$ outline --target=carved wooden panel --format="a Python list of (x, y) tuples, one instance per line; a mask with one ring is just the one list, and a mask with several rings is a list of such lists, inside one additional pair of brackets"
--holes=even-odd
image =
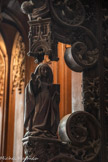
[[(107, 49), (108, 43), (108, 31), (107, 33), (108, 25), (108, 17), (107, 19), (108, 13), (108, 7), (104, 4), (105, 0), (101, 5), (101, 1), (96, 1), (98, 2), (93, 2), (92, 6), (93, 5), (94, 5), (93, 9), (90, 8), (92, 14), (90, 19), (91, 23), (90, 22), (87, 26), (95, 35), (96, 39), (98, 40), (99, 58), (97, 63), (93, 68), (89, 70), (85, 70), (83, 76), (83, 82), (84, 98), (84, 102), (85, 110), (91, 113), (92, 114), (100, 121), (102, 134), (101, 141), (101, 156), (97, 158), (99, 162), (100, 161), (104, 162), (108, 161), (107, 150), (108, 152), (108, 117), (107, 113), (108, 101), (108, 90), (107, 86), (108, 82), (108, 69), (107, 65), (108, 63), (108, 47)], [(102, 7), (103, 7), (102, 5), (103, 5), (105, 5), (105, 6), (104, 10)], [(90, 24), (89, 28), (88, 26)], [(96, 16), (97, 13), (97, 18)], [(91, 19), (92, 17), (92, 21)], [(94, 28), (93, 26), (94, 24)]]
[(103, 69), (103, 77), (104, 91), (103, 110), (103, 114), (102, 114), (104, 117), (104, 129), (105, 133), (104, 131), (105, 135), (104, 133), (105, 141), (105, 145), (106, 155), (106, 159), (108, 162), (108, 11), (107, 6), (105, 6), (106, 8), (104, 10), (103, 25), (102, 23), (103, 31), (102, 29), (103, 33), (103, 66), (104, 64)]
[(12, 69), (12, 93), (18, 86), (19, 93), (23, 92), (22, 91), (22, 87), (25, 80), (25, 44), (24, 44), (22, 36), (19, 34), (17, 34), (13, 49), (12, 62), (11, 61)]

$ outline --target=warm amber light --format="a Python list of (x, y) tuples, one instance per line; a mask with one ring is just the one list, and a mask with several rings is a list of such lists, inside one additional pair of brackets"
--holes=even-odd
[(70, 48), (72, 46), (68, 44), (65, 45), (66, 48)]

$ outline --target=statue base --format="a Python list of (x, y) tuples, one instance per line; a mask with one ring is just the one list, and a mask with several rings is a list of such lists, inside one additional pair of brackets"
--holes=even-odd
[(29, 137), (25, 137), (21, 140), (23, 141), (24, 150), (26, 157), (24, 161), (25, 162), (33, 162), (31, 161), (38, 162), (77, 162), (69, 152), (69, 146), (68, 148), (67, 143), (62, 143), (59, 139), (51, 138), (47, 138), (39, 137), (27, 136)]

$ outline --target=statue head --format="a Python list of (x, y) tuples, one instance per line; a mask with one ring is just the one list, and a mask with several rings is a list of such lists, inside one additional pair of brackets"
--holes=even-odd
[(40, 76), (41, 81), (46, 81), (48, 83), (52, 83), (53, 81), (53, 75), (52, 70), (49, 65), (45, 63), (42, 63), (38, 65), (35, 70), (34, 75), (37, 76), (37, 75)]

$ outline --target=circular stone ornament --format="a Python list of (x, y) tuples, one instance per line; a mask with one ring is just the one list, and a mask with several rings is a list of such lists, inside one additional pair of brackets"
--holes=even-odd
[(50, 0), (51, 11), (54, 18), (54, 19), (58, 21), (58, 23), (64, 25), (72, 27), (73, 26), (77, 26), (83, 23), (85, 16), (85, 12), (84, 8), (82, 4), (79, 0)]
[(72, 52), (74, 60), (78, 63), (77, 64), (83, 67), (88, 68), (92, 67), (95, 63), (96, 65), (96, 63), (98, 59), (99, 50), (96, 48), (92, 50), (89, 50), (89, 49), (85, 43), (83, 42), (75, 42), (72, 46), (71, 52)]
[(101, 130), (99, 122), (98, 122), (94, 116), (87, 112), (83, 111), (78, 111), (71, 114), (66, 115), (60, 122), (58, 130), (59, 136), (62, 141), (68, 143), (71, 151), (70, 152), (78, 162), (85, 161), (83, 162), (87, 162), (93, 160), (98, 154), (100, 150), (101, 146)]
[(66, 49), (64, 56), (65, 61), (68, 67), (72, 70), (76, 72), (82, 72), (83, 70), (83, 68), (79, 65), (77, 63), (73, 57), (73, 55), (71, 51), (71, 48), (70, 47)]

